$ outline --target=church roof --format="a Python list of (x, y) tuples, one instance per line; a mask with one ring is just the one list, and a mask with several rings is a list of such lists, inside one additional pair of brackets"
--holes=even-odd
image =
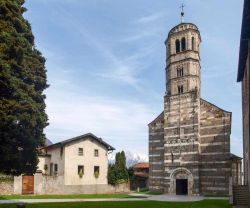
[(226, 113), (232, 114), (232, 112), (227, 111), (219, 107), (214, 104), (207, 101), (201, 98), (200, 97), (201, 102), (205, 103), (206, 104), (211, 106), (220, 111), (222, 111)]
[[(211, 108), (217, 111), (219, 111), (224, 113), (224, 116), (226, 114), (230, 116), (230, 121), (232, 124), (232, 112), (227, 111), (209, 102), (201, 98), (200, 99), (201, 103), (205, 104), (207, 106), (213, 107)], [(230, 129), (230, 134), (231, 132), (231, 127)], [(232, 125), (231, 123), (230, 126)]]
[(243, 160), (241, 159), (243, 158), (236, 155), (231, 153), (230, 156), (231, 159), (239, 160)]
[(157, 116), (157, 118), (153, 120), (153, 121), (148, 124), (149, 125), (155, 123), (155, 122), (164, 121), (164, 112), (163, 110), (159, 116)]
[(115, 148), (110, 145), (102, 140), (102, 138), (100, 138), (91, 133), (89, 133), (79, 136), (66, 140), (50, 145), (45, 148), (50, 148), (59, 146), (63, 146), (69, 143), (77, 141), (82, 139), (86, 139), (90, 137), (107, 148), (109, 150), (115, 150)]
[(250, 46), (248, 46), (248, 42), (246, 41), (250, 41), (250, 2), (249, 0), (245, 0), (244, 3), (243, 15), (241, 32), (240, 49), (239, 54), (238, 73), (237, 78), (237, 82), (238, 82), (242, 81), (244, 74), (244, 72), (248, 55)]

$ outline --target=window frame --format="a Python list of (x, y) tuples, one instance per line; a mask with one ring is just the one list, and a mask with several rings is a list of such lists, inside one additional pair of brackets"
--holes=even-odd
[(99, 157), (99, 150), (98, 149), (94, 149), (94, 155), (95, 157)]
[(98, 174), (100, 174), (100, 166), (94, 166), (94, 175), (97, 171)]
[(80, 175), (80, 171), (82, 168), (82, 174), (84, 174), (84, 165), (78, 165), (78, 172), (77, 170), (78, 174), (79, 175)]
[(84, 156), (84, 148), (78, 148), (78, 156)]

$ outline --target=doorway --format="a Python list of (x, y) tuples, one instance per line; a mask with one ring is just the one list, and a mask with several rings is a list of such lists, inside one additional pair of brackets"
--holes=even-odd
[(176, 195), (187, 195), (188, 193), (188, 179), (176, 179)]
[(23, 175), (22, 178), (22, 194), (34, 194), (34, 176), (29, 176)]

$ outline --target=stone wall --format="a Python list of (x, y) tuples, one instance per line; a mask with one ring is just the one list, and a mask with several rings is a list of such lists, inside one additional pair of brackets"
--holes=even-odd
[(14, 194), (14, 183), (12, 182), (0, 182), (0, 195), (10, 195)]
[(196, 195), (200, 193), (199, 186), (199, 158), (198, 154), (199, 150), (199, 139), (198, 135), (199, 125), (199, 105), (200, 101), (199, 94), (196, 90), (192, 92), (184, 93), (180, 95), (165, 96), (165, 108), (164, 112), (166, 120), (164, 127), (165, 133), (164, 137), (165, 143), (164, 147), (165, 153), (164, 163), (165, 169), (164, 180), (165, 188), (164, 186), (165, 192), (172, 194), (176, 194), (176, 179), (188, 179), (188, 189), (187, 191), (188, 195)]
[(212, 104), (198, 97), (191, 93), (186, 93), (179, 96), (179, 99), (173, 99), (178, 96), (165, 96), (165, 112), (164, 117), (162, 114), (149, 125), (149, 151), (150, 173), (150, 191), (163, 191), (172, 194), (176, 194), (176, 179), (188, 179), (188, 195), (207, 194), (216, 194), (227, 195), (229, 192), (229, 179), (231, 175), (230, 144), (231, 122), (231, 113), (223, 110)]
[(0, 174), (0, 195), (10, 195), (14, 193), (14, 183), (13, 176), (8, 175)]
[(218, 194), (227, 195), (229, 192), (229, 178), (231, 175), (230, 145), (231, 121), (231, 113), (225, 111), (210, 103), (206, 101), (201, 99), (200, 131), (200, 156), (201, 160), (200, 169), (200, 174), (201, 192), (204, 194)]
[(163, 164), (164, 158), (164, 113), (162, 112), (154, 121), (149, 124), (149, 187), (150, 191), (155, 192), (163, 192), (164, 190), (164, 174), (164, 162)]
[[(250, 145), (249, 141), (250, 137), (249, 123), (250, 115), (249, 113), (250, 107), (249, 103), (250, 97), (249, 89), (250, 81), (249, 82), (250, 76), (249, 72), (250, 68), (250, 55), (249, 53), (248, 58), (246, 63), (246, 67), (244, 73), (244, 77), (242, 83), (242, 107), (243, 115), (242, 113), (243, 125), (243, 147), (244, 167), (244, 184), (246, 185), (250, 184), (250, 153), (249, 151)], [(250, 185), (249, 188), (250, 190)]]
[[(34, 179), (34, 194), (57, 194), (61, 195), (66, 194), (104, 194), (121, 193), (125, 193), (130, 192), (130, 188), (129, 184), (120, 184), (116, 186), (106, 185), (64, 185), (64, 177), (62, 176), (47, 176), (40, 174), (35, 174)], [(16, 194), (22, 194), (22, 176), (18, 176), (20, 177), (15, 177), (14, 187), (15, 193)]]
[[(171, 30), (165, 43), (167, 47), (166, 68), (166, 93), (164, 99), (164, 112), (149, 124), (149, 162), (150, 172), (149, 176), (150, 184), (150, 191), (159, 190), (171, 194), (186, 194), (190, 195), (209, 194), (222, 194), (224, 195), (229, 193), (229, 179), (231, 176), (230, 145), (231, 123), (231, 113), (223, 110), (212, 104), (200, 98), (200, 58), (199, 47), (201, 42), (200, 33), (198, 29), (194, 24), (184, 23), (175, 27)], [(245, 158), (249, 164), (250, 159), (250, 155), (247, 151), (249, 147), (249, 141), (245, 144)], [(249, 129), (249, 112), (245, 122), (248, 126), (244, 128)], [(246, 99), (248, 103), (247, 107), (249, 110), (249, 93)], [(245, 168), (250, 172), (250, 166)], [(249, 87), (249, 83), (245, 86), (245, 88)], [(248, 177), (250, 181), (250, 173)], [(246, 138), (248, 133), (245, 133)]]

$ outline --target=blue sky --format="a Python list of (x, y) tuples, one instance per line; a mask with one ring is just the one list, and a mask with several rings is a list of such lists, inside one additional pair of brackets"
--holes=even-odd
[(43, 53), (47, 60), (46, 64), (49, 87), (45, 92), (47, 97), (46, 101), (50, 124), (46, 129), (46, 135), (52, 142), (56, 142), (86, 133), (91, 132), (104, 139), (118, 150), (128, 150), (134, 153), (147, 154), (148, 148), (148, 131), (147, 124), (153, 120), (163, 109), (163, 98), (165, 91), (165, 49), (164, 42), (170, 29), (180, 22), (180, 6), (183, 1), (187, 6), (185, 10), (186, 15), (185, 20), (196, 24), (200, 30), (202, 38), (201, 55), (202, 97), (220, 107), (233, 113), (231, 141), (231, 151), (242, 156), (241, 86), (236, 80), (241, 22), (243, 0), (191, 0), (187, 1), (175, 0), (160, 0), (154, 1), (134, 0), (27, 0), (25, 5), (29, 11), (24, 14), (32, 26), (37, 48)]

